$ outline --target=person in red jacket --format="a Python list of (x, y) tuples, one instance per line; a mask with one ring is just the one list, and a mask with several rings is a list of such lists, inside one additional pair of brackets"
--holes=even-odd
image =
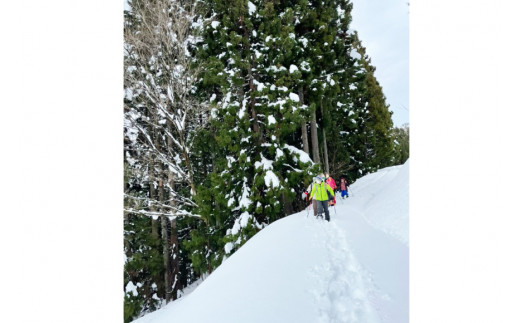
[(333, 206), (336, 204), (335, 193), (337, 189), (335, 182), (332, 177), (330, 177), (328, 173), (325, 173), (325, 182), (331, 187), (334, 192), (334, 200), (330, 202), (329, 201), (329, 205)]

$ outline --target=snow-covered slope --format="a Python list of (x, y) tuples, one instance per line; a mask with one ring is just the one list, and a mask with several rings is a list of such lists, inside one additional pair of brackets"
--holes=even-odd
[(331, 222), (314, 219), (311, 210), (298, 213), (275, 222), (257, 234), (228, 259), (191, 293), (135, 321), (140, 323), (153, 322), (315, 322), (408, 322), (408, 174), (409, 166), (408, 162), (403, 165), (386, 168), (362, 178), (351, 186), (351, 197), (345, 200), (338, 199), (338, 205), (331, 209)]
[(349, 205), (364, 211), (365, 218), (373, 225), (398, 239), (408, 245), (409, 241), (409, 202), (409, 160), (404, 165), (385, 168), (375, 173), (369, 174), (357, 180), (352, 187), (352, 193), (355, 198), (350, 201)]

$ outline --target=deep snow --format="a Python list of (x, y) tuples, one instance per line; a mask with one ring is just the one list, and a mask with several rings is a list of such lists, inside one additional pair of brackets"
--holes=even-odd
[(405, 165), (389, 167), (359, 179), (351, 187), (351, 196), (344, 200), (337, 196), (338, 203), (335, 210), (331, 209), (331, 222), (315, 219), (310, 209), (276, 221), (258, 233), (210, 275), (191, 293), (135, 321), (140, 323), (183, 322), (341, 322), (408, 322), (409, 297), (408, 199), (409, 187), (408, 183), (409, 161)]

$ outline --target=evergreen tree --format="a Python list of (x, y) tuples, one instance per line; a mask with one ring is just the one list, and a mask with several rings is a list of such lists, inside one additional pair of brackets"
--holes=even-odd
[(392, 131), (393, 136), (395, 145), (395, 158), (394, 165), (402, 165), (408, 160), (409, 156), (409, 139), (410, 129), (408, 124), (404, 124), (403, 126), (393, 128)]
[[(345, 130), (355, 127), (352, 105), (356, 93), (351, 92), (352, 83), (360, 80), (355, 80), (356, 70), (353, 65), (355, 61), (350, 55), (352, 47), (352, 40), (350, 28), (352, 4), (347, 1), (332, 1), (300, 1), (301, 5), (297, 10), (299, 14), (296, 25), (297, 37), (302, 45), (300, 53), (302, 60), (307, 60), (306, 68), (301, 81), (305, 90), (305, 100), (312, 108), (311, 125), (316, 119), (320, 129), (318, 141), (318, 131), (313, 135), (317, 137), (314, 144), (316, 154), (321, 150), (323, 157), (314, 159), (324, 162), (321, 169), (337, 176), (350, 167), (350, 157), (344, 143), (341, 142), (340, 134), (345, 134)], [(317, 147), (319, 141), (321, 146)]]
[(365, 169), (369, 172), (392, 165), (394, 146), (391, 134), (393, 123), (391, 118), (392, 112), (390, 111), (381, 87), (374, 75), (375, 69), (371, 64), (371, 61), (367, 54), (365, 49), (358, 38), (356, 32), (354, 44), (356, 49), (361, 55), (361, 62), (366, 74), (365, 85), (366, 83), (366, 91), (364, 96), (365, 108), (363, 111), (365, 116), (361, 125), (361, 135), (363, 143), (361, 149), (364, 155), (365, 163)]
[(345, 69), (346, 73), (339, 80), (340, 90), (337, 97), (344, 99), (338, 100), (334, 106), (330, 104), (333, 128), (329, 134), (335, 141), (331, 146), (335, 176), (346, 175), (350, 182), (367, 173), (392, 165), (395, 153), (391, 131), (392, 127), (391, 113), (381, 88), (374, 75), (375, 68), (371, 64), (370, 60), (355, 31), (349, 31), (345, 37), (348, 44), (349, 57), (346, 61)]
[(124, 305), (124, 321), (129, 322), (134, 319), (147, 312), (152, 311), (160, 307), (164, 298), (164, 285), (160, 283), (164, 274), (164, 269), (161, 248), (161, 240), (159, 236), (154, 236), (151, 229), (152, 223), (152, 218), (141, 215), (128, 215), (132, 218), (125, 222), (124, 230), (125, 248), (125, 256), (124, 279), (125, 292)]
[[(312, 164), (307, 154), (288, 143), (303, 121), (300, 113), (307, 108), (299, 102), (296, 83), (300, 76), (298, 67), (293, 64), (292, 51), (296, 42), (292, 22), (294, 18), (290, 3), (235, 1), (231, 3), (219, 1), (208, 1), (207, 6), (211, 13), (212, 21), (205, 25), (205, 43), (198, 57), (206, 62), (204, 81), (205, 90), (215, 107), (212, 113), (216, 134), (214, 139), (222, 153), (215, 155), (214, 171), (204, 186), (199, 205), (205, 205), (199, 212), (215, 227), (205, 229), (217, 234), (223, 234), (221, 241), (226, 243), (225, 248), (227, 252), (239, 246), (264, 226), (273, 221), (294, 211), (294, 201), (297, 195), (310, 180), (309, 169)], [(223, 248), (216, 258), (221, 260), (224, 255)]]

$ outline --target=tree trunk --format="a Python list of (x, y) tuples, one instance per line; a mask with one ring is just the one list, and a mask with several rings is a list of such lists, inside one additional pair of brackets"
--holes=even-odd
[[(326, 137), (325, 127), (326, 126), (322, 125), (323, 146), (323, 152), (324, 168), (326, 173), (330, 175), (329, 169), (328, 154), (328, 150), (327, 146)], [(324, 119), (324, 114), (322, 101), (320, 99), (320, 110), (323, 117)]]
[(322, 129), (323, 139), (323, 150), (324, 168), (326, 173), (330, 175), (329, 169), (328, 156), (328, 152), (326, 138), (325, 129)]
[(294, 213), (294, 211), (293, 207), (291, 203), (287, 197), (285, 193), (283, 194), (282, 195), (282, 199), (285, 215), (289, 215)]
[[(149, 157), (151, 158), (148, 165), (149, 180), (150, 200), (152, 201), (156, 200), (157, 193), (157, 189), (155, 187), (154, 183), (157, 178), (155, 171), (155, 157)], [(157, 222), (156, 218), (152, 216), (152, 235), (154, 239), (158, 238)], [(156, 131), (153, 126), (149, 126), (148, 131), (152, 141), (154, 142), (157, 148), (157, 138)], [(149, 118), (150, 116), (156, 125), (157, 122), (157, 115), (148, 110)], [(157, 211), (154, 205), (150, 206), (150, 211)]]
[[(131, 253), (129, 241), (125, 236), (124, 241), (124, 251), (127, 258), (129, 258), (131, 257)], [(124, 212), (124, 231), (126, 227), (130, 222), (130, 216), (128, 212)]]
[(194, 177), (191, 164), (186, 146), (184, 143), (184, 141), (182, 141), (183, 147), (183, 154), (185, 162), (185, 164), (188, 170), (189, 184), (191, 189), (192, 195), (192, 196), (196, 196), (196, 188), (194, 180)]
[[(171, 258), (171, 270), (172, 288), (171, 299), (173, 300), (177, 299), (178, 290), (180, 289), (180, 280), (179, 257), (178, 232), (176, 226), (176, 219), (172, 219), (170, 222), (170, 236)], [(170, 186), (173, 190), (174, 186), (173, 174), (170, 172), (168, 172)], [(171, 200), (169, 205), (175, 206), (175, 201)]]
[[(309, 153), (309, 147), (307, 129), (307, 125), (306, 121), (303, 121), (301, 125), (301, 134), (303, 145), (303, 149), (308, 155)], [(299, 86), (299, 95), (300, 105), (304, 104), (303, 86)]]
[[(252, 122), (253, 127), (253, 131), (258, 135), (259, 139), (259, 141), (261, 141), (260, 130), (257, 114), (255, 108), (255, 98), (251, 96), (250, 101), (250, 107), (251, 115), (253, 119), (253, 124)], [(252, 71), (251, 66), (249, 66), (248, 71), (250, 93), (255, 90), (255, 87), (253, 81)]]
[[(124, 236), (124, 251), (127, 258), (128, 258), (131, 256), (130, 252), (129, 241)], [(123, 211), (124, 219), (123, 226), (123, 230), (125, 233), (125, 229), (130, 222), (129, 213), (125, 211)], [(125, 192), (126, 187), (126, 179), (123, 183), (123, 192)], [(126, 208), (126, 205), (127, 201), (125, 200), (124, 199), (125, 206)]]
[(311, 135), (312, 151), (313, 159), (314, 163), (320, 163), (319, 152), (318, 138), (316, 120), (316, 113), (314, 110), (311, 115), (311, 124), (310, 122), (311, 128)]
[(245, 81), (248, 83), (250, 100), (249, 105), (249, 112), (251, 116), (252, 120), (252, 125), (253, 133), (255, 134), (257, 143), (260, 144), (262, 141), (262, 136), (255, 107), (255, 98), (251, 94), (255, 89), (253, 73), (252, 69), (254, 68), (254, 53), (250, 49), (250, 42), (249, 44), (250, 36), (249, 30), (244, 23), (243, 17), (240, 18), (240, 23), (244, 31), (244, 37), (245, 41), (244, 48), (245, 55), (247, 55), (247, 60), (249, 63), (247, 69), (247, 73)]
[[(171, 254), (171, 250), (169, 240), (168, 230), (168, 226), (169, 222), (167, 217), (163, 215), (161, 218), (161, 233), (163, 245), (163, 257), (164, 275), (165, 295), (165, 299), (167, 303), (171, 300), (172, 293), (171, 286), (172, 288), (171, 269), (171, 260), (170, 262)], [(164, 187), (162, 181), (163, 180), (159, 180), (159, 201), (162, 202), (164, 201)]]
[(252, 67), (254, 63), (253, 59), (251, 57), (250, 63), (248, 67), (248, 77), (249, 81), (250, 99), (250, 110), (251, 116), (253, 120), (252, 124), (254, 133), (257, 135), (257, 142), (260, 143), (262, 142), (262, 136), (260, 126), (259, 128), (258, 117), (255, 108), (255, 99), (251, 94), (255, 89), (255, 84), (254, 86), (253, 80)]
[[(150, 186), (149, 188), (150, 200), (155, 200), (156, 196), (156, 190), (154, 186), (154, 178), (155, 178), (152, 173), (154, 168), (152, 161), (150, 164), (149, 178)], [(156, 218), (152, 215), (152, 237), (156, 239), (158, 238), (157, 222)], [(153, 206), (150, 206), (150, 211), (154, 212), (157, 209)]]
[(161, 226), (163, 245), (163, 257), (164, 275), (165, 295), (165, 299), (167, 303), (171, 300), (172, 296), (172, 292), (171, 267), (170, 259), (171, 251), (168, 234), (168, 220), (166, 216), (161, 216)]
[(172, 290), (171, 299), (176, 301), (178, 292), (181, 286), (180, 277), (179, 260), (178, 253), (179, 251), (178, 234), (176, 226), (176, 218), (170, 221), (171, 232), (170, 239), (170, 245), (172, 249), (172, 264), (171, 268), (172, 286)]

